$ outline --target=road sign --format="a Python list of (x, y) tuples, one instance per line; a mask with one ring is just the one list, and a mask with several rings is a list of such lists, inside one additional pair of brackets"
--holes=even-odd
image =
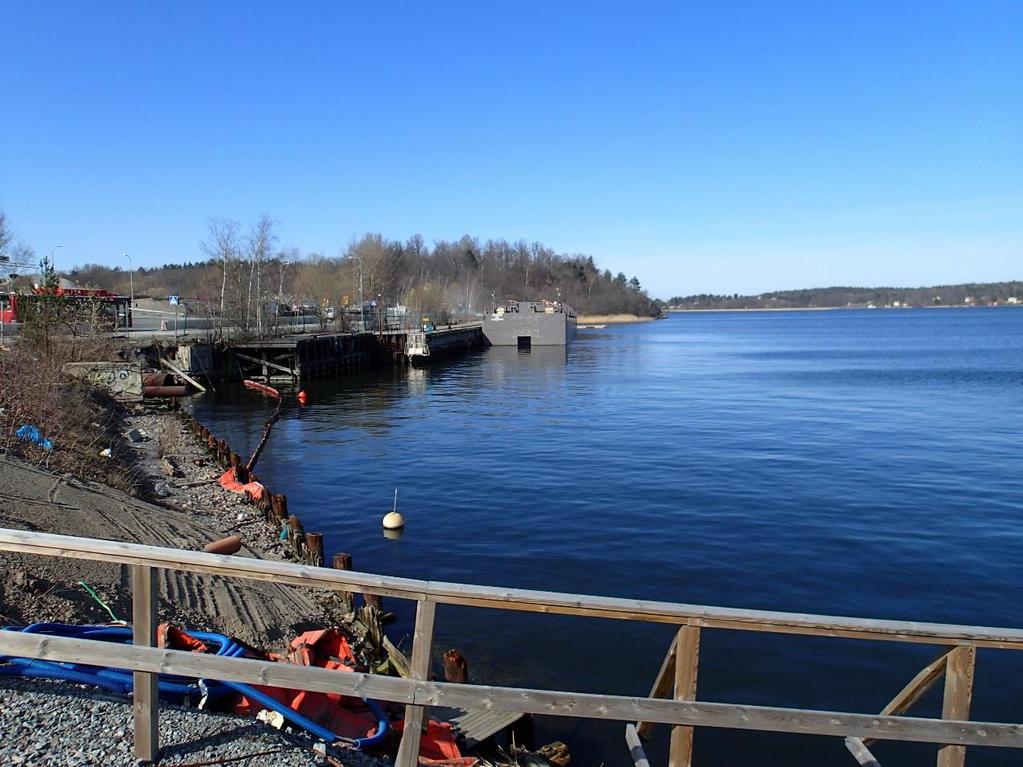
[(169, 303), (170, 305), (177, 306), (180, 304), (180, 297), (177, 295), (173, 295), (168, 297)]

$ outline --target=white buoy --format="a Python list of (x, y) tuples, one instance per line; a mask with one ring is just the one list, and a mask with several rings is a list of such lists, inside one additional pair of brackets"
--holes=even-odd
[(385, 530), (396, 530), (404, 528), (404, 520), (402, 515), (396, 509), (397, 504), (398, 488), (395, 489), (394, 501), (392, 511), (386, 514), (383, 519), (382, 523)]

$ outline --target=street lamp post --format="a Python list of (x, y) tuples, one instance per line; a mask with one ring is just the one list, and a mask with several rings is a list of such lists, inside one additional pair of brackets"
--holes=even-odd
[(55, 275), (58, 279), (58, 288), (59, 286), (59, 274), (58, 276), (55, 268), (54, 257), (55, 250), (64, 248), (64, 244), (59, 244), (51, 248), (50, 267), (53, 271)]
[(363, 299), (363, 260), (359, 257), (350, 255), (346, 258), (359, 262), (359, 294), (360, 316), (360, 332), (365, 332), (364, 302)]
[(130, 293), (130, 298), (131, 306), (134, 307), (134, 300), (133, 277), (133, 264), (131, 256), (128, 254), (124, 254), (124, 256), (129, 262)]

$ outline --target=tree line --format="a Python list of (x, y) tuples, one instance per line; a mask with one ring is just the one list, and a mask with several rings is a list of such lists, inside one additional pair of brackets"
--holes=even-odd
[[(135, 270), (132, 275), (135, 294), (156, 296), (179, 295), (258, 333), (268, 328), (283, 310), (318, 314), (359, 305), (360, 293), (364, 302), (388, 306), (407, 306), (412, 313), (430, 314), (439, 321), (487, 311), (510, 300), (551, 300), (569, 304), (581, 314), (632, 314), (654, 317), (660, 310), (635, 277), (600, 269), (591, 256), (559, 253), (541, 243), (471, 237), (427, 243), (420, 234), (398, 241), (373, 232), (362, 236), (333, 256), (280, 246), (272, 218), (264, 214), (245, 229), (235, 220), (210, 219), (201, 248), (202, 260)], [(128, 273), (120, 267), (86, 263), (69, 274), (78, 284), (102, 287), (127, 295), (131, 284)]]
[(756, 295), (722, 294), (704, 294), (672, 297), (666, 302), (671, 309), (776, 309), (858, 307), (990, 305), (1023, 302), (1023, 282), (1008, 281), (991, 283), (973, 283), (911, 288), (879, 287), (834, 287), (773, 292)]

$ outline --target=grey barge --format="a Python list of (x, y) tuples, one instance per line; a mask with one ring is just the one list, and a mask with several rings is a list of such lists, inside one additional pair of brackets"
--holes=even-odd
[(496, 346), (516, 346), (523, 349), (535, 346), (563, 346), (575, 339), (577, 323), (575, 311), (564, 303), (546, 302), (512, 302), (506, 307), (502, 307), (483, 319), (483, 332), (490, 344)]

